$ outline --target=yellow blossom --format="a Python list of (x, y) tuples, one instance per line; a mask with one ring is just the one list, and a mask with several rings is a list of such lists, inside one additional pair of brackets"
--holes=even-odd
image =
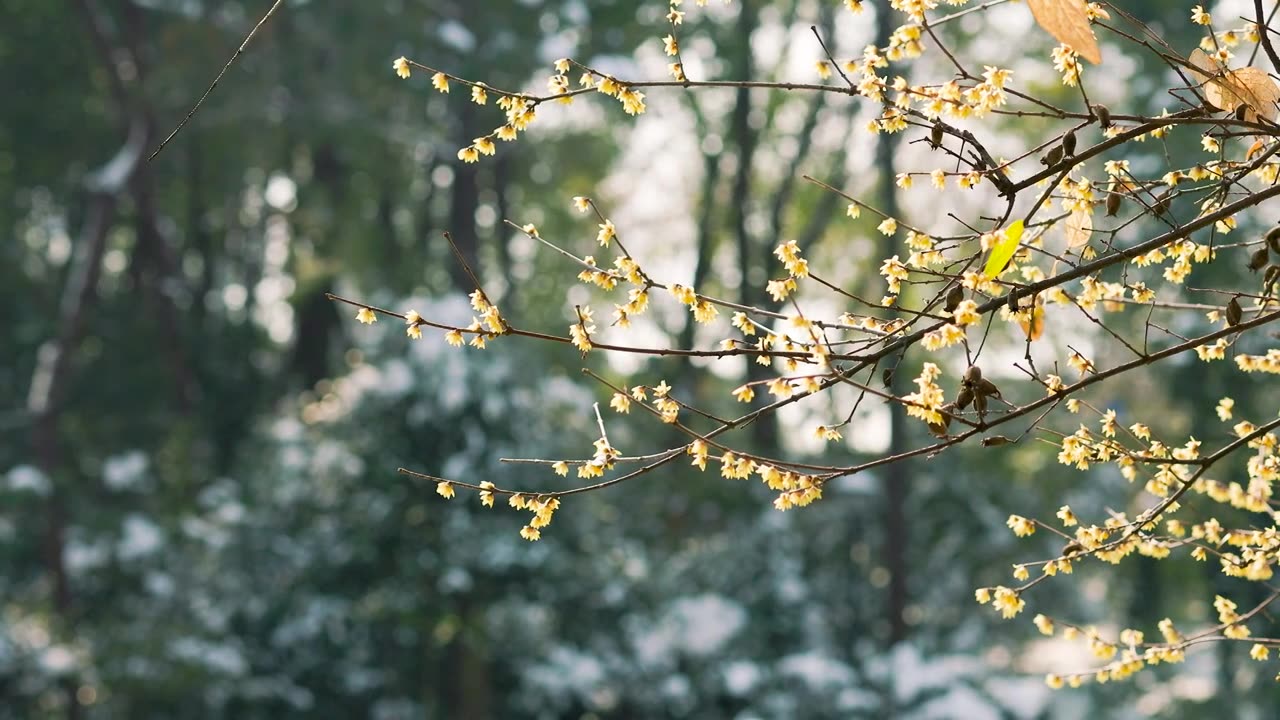
[(1041, 614), (1037, 614), (1033, 620), (1034, 623), (1038, 629), (1043, 635), (1050, 636), (1054, 635), (1054, 625), (1053, 620)]
[(361, 307), (356, 314), (356, 319), (363, 324), (374, 324), (377, 320), (377, 316), (369, 307)]
[(616, 231), (613, 223), (609, 220), (605, 220), (605, 222), (599, 225), (599, 231), (597, 237), (598, 242), (602, 247), (607, 247), (612, 239), (616, 236)]
[(1036, 527), (1033, 521), (1018, 515), (1011, 515), (1008, 519), (1006, 525), (1019, 537), (1026, 537), (1034, 534)]
[(409, 78), (411, 73), (411, 67), (409, 62), (406, 57), (401, 56), (393, 62), (393, 68), (399, 77), (405, 79)]
[(436, 72), (432, 77), (431, 81), (434, 88), (443, 93), (449, 93), (449, 78), (443, 73)]
[(437, 485), (436, 490), (437, 494), (447, 499), (452, 499), (455, 495), (455, 490), (452, 484), (448, 481), (440, 481)]
[(629, 413), (631, 403), (631, 399), (625, 394), (615, 392), (612, 397), (610, 403), (611, 408), (620, 413)]

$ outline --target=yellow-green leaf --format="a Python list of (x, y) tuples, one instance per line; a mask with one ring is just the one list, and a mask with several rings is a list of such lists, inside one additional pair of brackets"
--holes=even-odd
[(996, 241), (992, 247), (984, 269), (984, 274), (989, 278), (995, 279), (1003, 272), (1018, 249), (1024, 228), (1024, 222), (1020, 219), (1011, 224), (1004, 230), (1002, 238)]

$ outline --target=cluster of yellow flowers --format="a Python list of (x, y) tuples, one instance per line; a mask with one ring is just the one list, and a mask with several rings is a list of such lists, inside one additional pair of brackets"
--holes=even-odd
[[(1077, 309), (1115, 336), (1094, 314), (1179, 307), (1158, 301), (1156, 287), (1184, 285), (1196, 267), (1242, 250), (1258, 253), (1257, 243), (1197, 243), (1186, 233), (1104, 264), (1123, 271), (1112, 281), (1082, 264), (1115, 257), (1117, 235), (1130, 221), (1103, 227), (1126, 206), (1174, 224), (1173, 201), (1196, 196), (1196, 220), (1213, 216), (1214, 237), (1237, 229), (1237, 218), (1223, 213), (1250, 178), (1266, 188), (1280, 180), (1280, 163), (1269, 140), (1260, 137), (1242, 154), (1244, 133), (1219, 124), (1200, 134), (1200, 146), (1218, 157), (1154, 177), (1136, 178), (1128, 160), (1105, 157), (1109, 147), (1092, 147), (1076, 159), (1076, 132), (1094, 124), (1114, 147), (1166, 137), (1184, 116), (1178, 113), (1137, 120), (1096, 106), (1068, 115), (1081, 123), (1045, 144), (1044, 168), (1017, 182), (1013, 167), (1024, 160), (993, 159), (970, 132), (946, 124), (1008, 111), (1009, 98), (1019, 99), (1010, 70), (986, 65), (980, 75), (964, 70), (946, 81), (913, 83), (890, 67), (922, 55), (939, 18), (926, 16), (943, 4), (963, 7), (969, 0), (889, 0), (906, 18), (881, 47), (871, 44), (842, 65), (825, 59), (815, 65), (823, 82), (839, 67), (853, 88), (820, 87), (824, 91), (856, 93), (880, 106), (866, 128), (874, 134), (929, 129), (928, 145), (957, 160), (955, 168), (899, 173), (892, 181), (901, 188), (974, 188), (989, 180), (1009, 201), (1008, 220), (1023, 189), (1042, 188), (1043, 195), (1026, 218), (950, 238), (910, 226), (906, 221), (880, 214), (875, 229), (888, 239), (904, 233), (905, 250), (884, 259), (878, 270), (888, 289), (879, 303), (903, 317), (885, 319), (844, 312), (833, 322), (801, 311), (801, 288), (820, 283), (796, 240), (781, 240), (773, 251), (787, 275), (768, 279), (764, 288), (772, 301), (795, 307), (795, 315), (739, 306), (705, 294), (706, 289), (656, 281), (626, 249), (617, 227), (588, 196), (573, 197), (573, 208), (596, 216), (594, 244), (613, 258), (574, 254), (545, 242), (531, 224), (523, 231), (582, 264), (578, 279), (607, 293), (626, 287), (627, 301), (613, 304), (614, 326), (624, 329), (648, 309), (651, 289), (666, 290), (701, 325), (716, 323), (723, 307), (733, 312), (728, 324), (741, 334), (721, 341), (723, 354), (746, 354), (779, 374), (745, 382), (730, 392), (736, 402), (753, 403), (759, 390), (778, 404), (851, 379), (830, 358), (860, 359), (826, 336), (858, 332), (868, 348), (906, 338), (931, 354), (961, 345), (969, 361), (968, 328), (981, 325), (984, 313), (1021, 326), (1029, 343), (1041, 337), (1049, 313)], [(1059, 536), (1065, 544), (1058, 556), (1012, 566), (1017, 586), (979, 587), (974, 597), (1008, 619), (1022, 614), (1030, 588), (1092, 559), (1116, 565), (1134, 554), (1158, 560), (1186, 550), (1197, 562), (1216, 558), (1227, 577), (1256, 582), (1272, 579), (1280, 548), (1272, 486), (1280, 479), (1280, 443), (1271, 428), (1236, 419), (1235, 401), (1224, 397), (1213, 410), (1223, 422), (1233, 422), (1234, 443), (1206, 457), (1196, 437), (1164, 443), (1144, 423), (1123, 424), (1115, 409), (1097, 410), (1072, 394), (1109, 374), (1108, 353), (1092, 347), (1063, 354), (1080, 381), (1070, 385), (1055, 374), (1036, 378), (1049, 393), (1037, 403), (1098, 415), (1069, 433), (1038, 429), (1056, 439), (1058, 463), (1084, 471), (1108, 464), (1156, 500), (1136, 516), (1117, 511), (1091, 522), (1064, 504), (1055, 513), (1061, 527), (1012, 514), (1006, 524), (1018, 538)], [(1252, 613), (1219, 595), (1216, 628), (1183, 636), (1167, 617), (1156, 626), (1164, 642), (1149, 642), (1142, 631), (1126, 627), (1110, 641), (1095, 627), (1079, 627), (1038, 613), (1032, 622), (1041, 634), (1083, 639), (1103, 667), (1090, 672), (1047, 676), (1051, 688), (1123, 680), (1146, 666), (1184, 661), (1186, 648), (1210, 637), (1245, 640)], [(591, 90), (616, 99), (629, 116), (646, 112), (644, 88), (674, 83), (624, 81), (568, 59), (556, 60), (546, 96), (510, 93), (432, 70), (401, 57), (392, 63), (397, 76), (408, 79), (415, 67), (432, 72), (431, 85), (446, 94), (452, 81), (470, 88), (472, 102), (484, 106), (492, 93), (506, 116), (504, 124), (457, 153), (465, 163), (496, 153), (495, 140), (511, 141), (529, 127), (543, 101), (567, 103)], [(784, 462), (735, 450), (680, 424), (693, 441), (668, 453), (686, 453), (699, 471), (714, 461), (725, 479), (759, 478), (773, 493), (778, 511), (820, 500), (826, 476), (802, 473)], [(1015, 411), (1032, 409), (1014, 404), (967, 373), (953, 402), (947, 402), (940, 364), (924, 362), (912, 393), (892, 399), (944, 441), (955, 418), (983, 432), (993, 423), (986, 399), (993, 396)], [(657, 385), (614, 388), (608, 405), (626, 415), (635, 403), (668, 424), (678, 424), (684, 406), (664, 380)], [(1209, 12), (1196, 5), (1190, 20), (1208, 29), (1200, 47), (1225, 68), (1241, 41), (1259, 42), (1257, 25), (1214, 32)], [(479, 289), (470, 297), (477, 315), (469, 327), (450, 329), (445, 339), (458, 346), (469, 332), (473, 347), (512, 329)], [(662, 46), (671, 77), (688, 88), (679, 34), (686, 17), (682, 0), (669, 0)], [(567, 477), (572, 462), (580, 479), (602, 478), (622, 457), (608, 442), (603, 426), (590, 460), (551, 462), (553, 472)], [(534, 513), (521, 536), (536, 541), (560, 504), (554, 495), (514, 494), (508, 504)], [(1258, 517), (1253, 525), (1231, 528), (1215, 518), (1177, 518), (1184, 496), (1197, 497), (1196, 508), (1219, 506)], [(1064, 86), (1081, 85), (1084, 53), (1059, 38), (1049, 57)], [(1223, 453), (1248, 447), (1247, 478), (1215, 480), (1207, 473)], [(567, 339), (584, 354), (596, 348), (593, 310), (581, 305)], [(1261, 355), (1236, 353), (1235, 364), (1242, 372), (1280, 374), (1280, 348)], [(1224, 360), (1236, 337), (1223, 334), (1193, 346), (1202, 361)], [(444, 481), (436, 486), (441, 497), (453, 498), (456, 485), (477, 490), (486, 508), (503, 492), (487, 481), (476, 486)], [(1216, 329), (1238, 325), (1244, 313), (1235, 298), (1229, 307), (1206, 314)], [(437, 327), (411, 309), (403, 316), (409, 338), (420, 339), (422, 326)], [(817, 425), (813, 434), (823, 441), (840, 441), (845, 422)], [(929, 306), (912, 310), (916, 291), (941, 287)], [(1234, 115), (1247, 131), (1260, 109), (1260, 101)], [(1270, 308), (1277, 272), (1260, 296), (1240, 294)], [(1110, 19), (1100, 3), (1085, 4), (1088, 22)], [(1270, 657), (1269, 641), (1256, 641), (1249, 654), (1260, 662)], [(373, 324), (380, 310), (360, 306), (356, 319)], [(1046, 287), (1066, 263), (1074, 279)], [(1229, 81), (1201, 81), (1201, 90), (1222, 91)], [(853, 200), (845, 212), (856, 221), (866, 206)], [(845, 0), (850, 11), (861, 12), (864, 0)], [(1030, 113), (1058, 121), (1044, 106)], [(963, 415), (972, 402), (979, 423)], [(973, 265), (982, 255), (1004, 261)], [(802, 363), (814, 372), (796, 375)]]

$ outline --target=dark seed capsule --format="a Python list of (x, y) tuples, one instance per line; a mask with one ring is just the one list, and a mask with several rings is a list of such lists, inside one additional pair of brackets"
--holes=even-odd
[(1112, 124), (1111, 114), (1109, 110), (1105, 105), (1099, 104), (1094, 104), (1093, 110), (1099, 122), (1100, 126), (1104, 129), (1109, 128)]
[(945, 311), (950, 312), (955, 310), (963, 299), (964, 295), (961, 285), (956, 285), (948, 292), (945, 301)]
[(1269, 259), (1269, 252), (1267, 247), (1262, 247), (1252, 253), (1247, 267), (1254, 272), (1266, 266)]
[(1236, 297), (1233, 297), (1229, 302), (1226, 308), (1225, 314), (1228, 325), (1233, 327), (1239, 324), (1242, 318), (1243, 311)]
[(1270, 265), (1264, 274), (1263, 291), (1263, 295), (1269, 295), (1272, 287), (1280, 278), (1280, 265)]
[(977, 365), (971, 365), (965, 370), (963, 377), (964, 382), (972, 384), (981, 381), (982, 377), (982, 371)]
[(968, 385), (962, 386), (957, 395), (955, 403), (957, 410), (964, 410), (974, 398), (974, 394)]
[(1074, 540), (1067, 543), (1062, 550), (1063, 557), (1069, 557), (1084, 551), (1083, 545)]
[(1007, 299), (1008, 308), (1011, 313), (1018, 313), (1020, 310), (1019, 299), (1016, 293), (1011, 291)]
[(1075, 152), (1077, 141), (1076, 136), (1073, 130), (1069, 130), (1062, 138), (1061, 144), (1064, 156), (1069, 157), (1073, 156)]
[(1121, 206), (1122, 196), (1119, 192), (1113, 191), (1107, 196), (1106, 205), (1106, 214), (1109, 218), (1115, 216), (1118, 212)]
[(985, 414), (987, 410), (987, 396), (980, 394), (975, 394), (974, 401), (974, 405), (975, 409), (980, 416)]
[(1159, 217), (1169, 210), (1171, 202), (1171, 192), (1160, 195), (1152, 209), (1154, 216)]
[(1041, 159), (1041, 163), (1049, 167), (1055, 166), (1062, 160), (1064, 152), (1062, 146), (1055, 146)]
[(1280, 227), (1276, 227), (1267, 232), (1265, 236), (1266, 244), (1271, 251), (1280, 255)]
[(976, 394), (983, 397), (990, 396), (1001, 397), (1001, 393), (996, 385), (986, 378), (981, 378), (977, 383), (976, 390)]
[(1009, 438), (1002, 435), (983, 438), (982, 443), (982, 447), (996, 447), (1005, 445), (1014, 442)]
[(1248, 105), (1242, 102), (1235, 110), (1234, 115), (1235, 119), (1239, 121), (1245, 120), (1249, 109)]
[(891, 386), (894, 375), (894, 368), (885, 368), (882, 372), (881, 376), (882, 382), (885, 387)]
[(929, 140), (930, 146), (934, 149), (938, 149), (942, 143), (943, 137), (943, 126), (939, 123), (935, 123), (932, 127)]

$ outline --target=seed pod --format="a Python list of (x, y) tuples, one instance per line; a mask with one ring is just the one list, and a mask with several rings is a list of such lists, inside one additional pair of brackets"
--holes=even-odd
[(929, 140), (930, 147), (935, 150), (939, 148), (943, 139), (943, 128), (940, 122), (935, 122), (931, 129)]
[(1276, 227), (1267, 232), (1264, 237), (1267, 245), (1270, 250), (1280, 255), (1280, 227)]
[(1092, 109), (1099, 122), (1100, 126), (1104, 129), (1109, 128), (1112, 124), (1111, 114), (1109, 110), (1105, 105), (1099, 104), (1094, 104)]
[(1019, 299), (1015, 291), (1011, 291), (1008, 296), (1007, 299), (1008, 308), (1011, 313), (1016, 313), (1020, 312), (1020, 308)]
[(985, 395), (978, 393), (976, 393), (974, 397), (974, 406), (979, 416), (985, 415), (987, 408), (987, 399)]
[(1064, 151), (1063, 147), (1061, 145), (1053, 147), (1044, 157), (1042, 157), (1040, 162), (1048, 167), (1052, 167), (1058, 164), (1063, 158)]
[(1159, 217), (1169, 210), (1172, 197), (1172, 190), (1170, 190), (1157, 197), (1157, 201), (1152, 207), (1152, 212), (1155, 217)]
[(979, 367), (975, 365), (970, 365), (963, 374), (963, 380), (965, 383), (972, 384), (978, 383), (982, 378), (982, 372)]
[(1269, 253), (1268, 248), (1264, 246), (1251, 254), (1248, 265), (1248, 269), (1254, 272), (1266, 266), (1269, 259)]
[(1242, 103), (1235, 109), (1234, 118), (1239, 121), (1245, 120), (1250, 107), (1247, 103)]
[(1076, 148), (1077, 140), (1074, 130), (1068, 130), (1062, 139), (1061, 144), (1064, 156), (1069, 157), (1073, 156)]
[(954, 285), (946, 295), (945, 304), (945, 310), (952, 313), (958, 306), (963, 299), (964, 295), (963, 288), (959, 285)]
[(1233, 327), (1239, 324), (1242, 318), (1242, 309), (1238, 301), (1238, 297), (1232, 297), (1226, 308), (1225, 314), (1228, 325)]
[(891, 367), (887, 367), (882, 371), (881, 378), (882, 382), (885, 387), (890, 387), (892, 384), (895, 368)]
[(981, 378), (976, 383), (975, 394), (983, 397), (990, 396), (1001, 397), (1001, 393), (996, 385), (986, 378)]
[(1270, 265), (1264, 274), (1263, 291), (1263, 295), (1270, 295), (1272, 287), (1280, 278), (1280, 265)]
[(1062, 551), (1062, 556), (1067, 557), (1084, 551), (1084, 547), (1078, 541), (1072, 540), (1065, 545)]
[(1122, 196), (1118, 191), (1113, 191), (1107, 196), (1106, 203), (1106, 216), (1111, 217), (1115, 216), (1118, 212), (1121, 206)]
[(955, 403), (957, 410), (963, 410), (974, 400), (974, 393), (968, 384), (962, 386), (957, 395), (956, 401)]
[(1012, 443), (1013, 442), (1010, 438), (1001, 435), (984, 438), (981, 443), (983, 447), (996, 447)]

